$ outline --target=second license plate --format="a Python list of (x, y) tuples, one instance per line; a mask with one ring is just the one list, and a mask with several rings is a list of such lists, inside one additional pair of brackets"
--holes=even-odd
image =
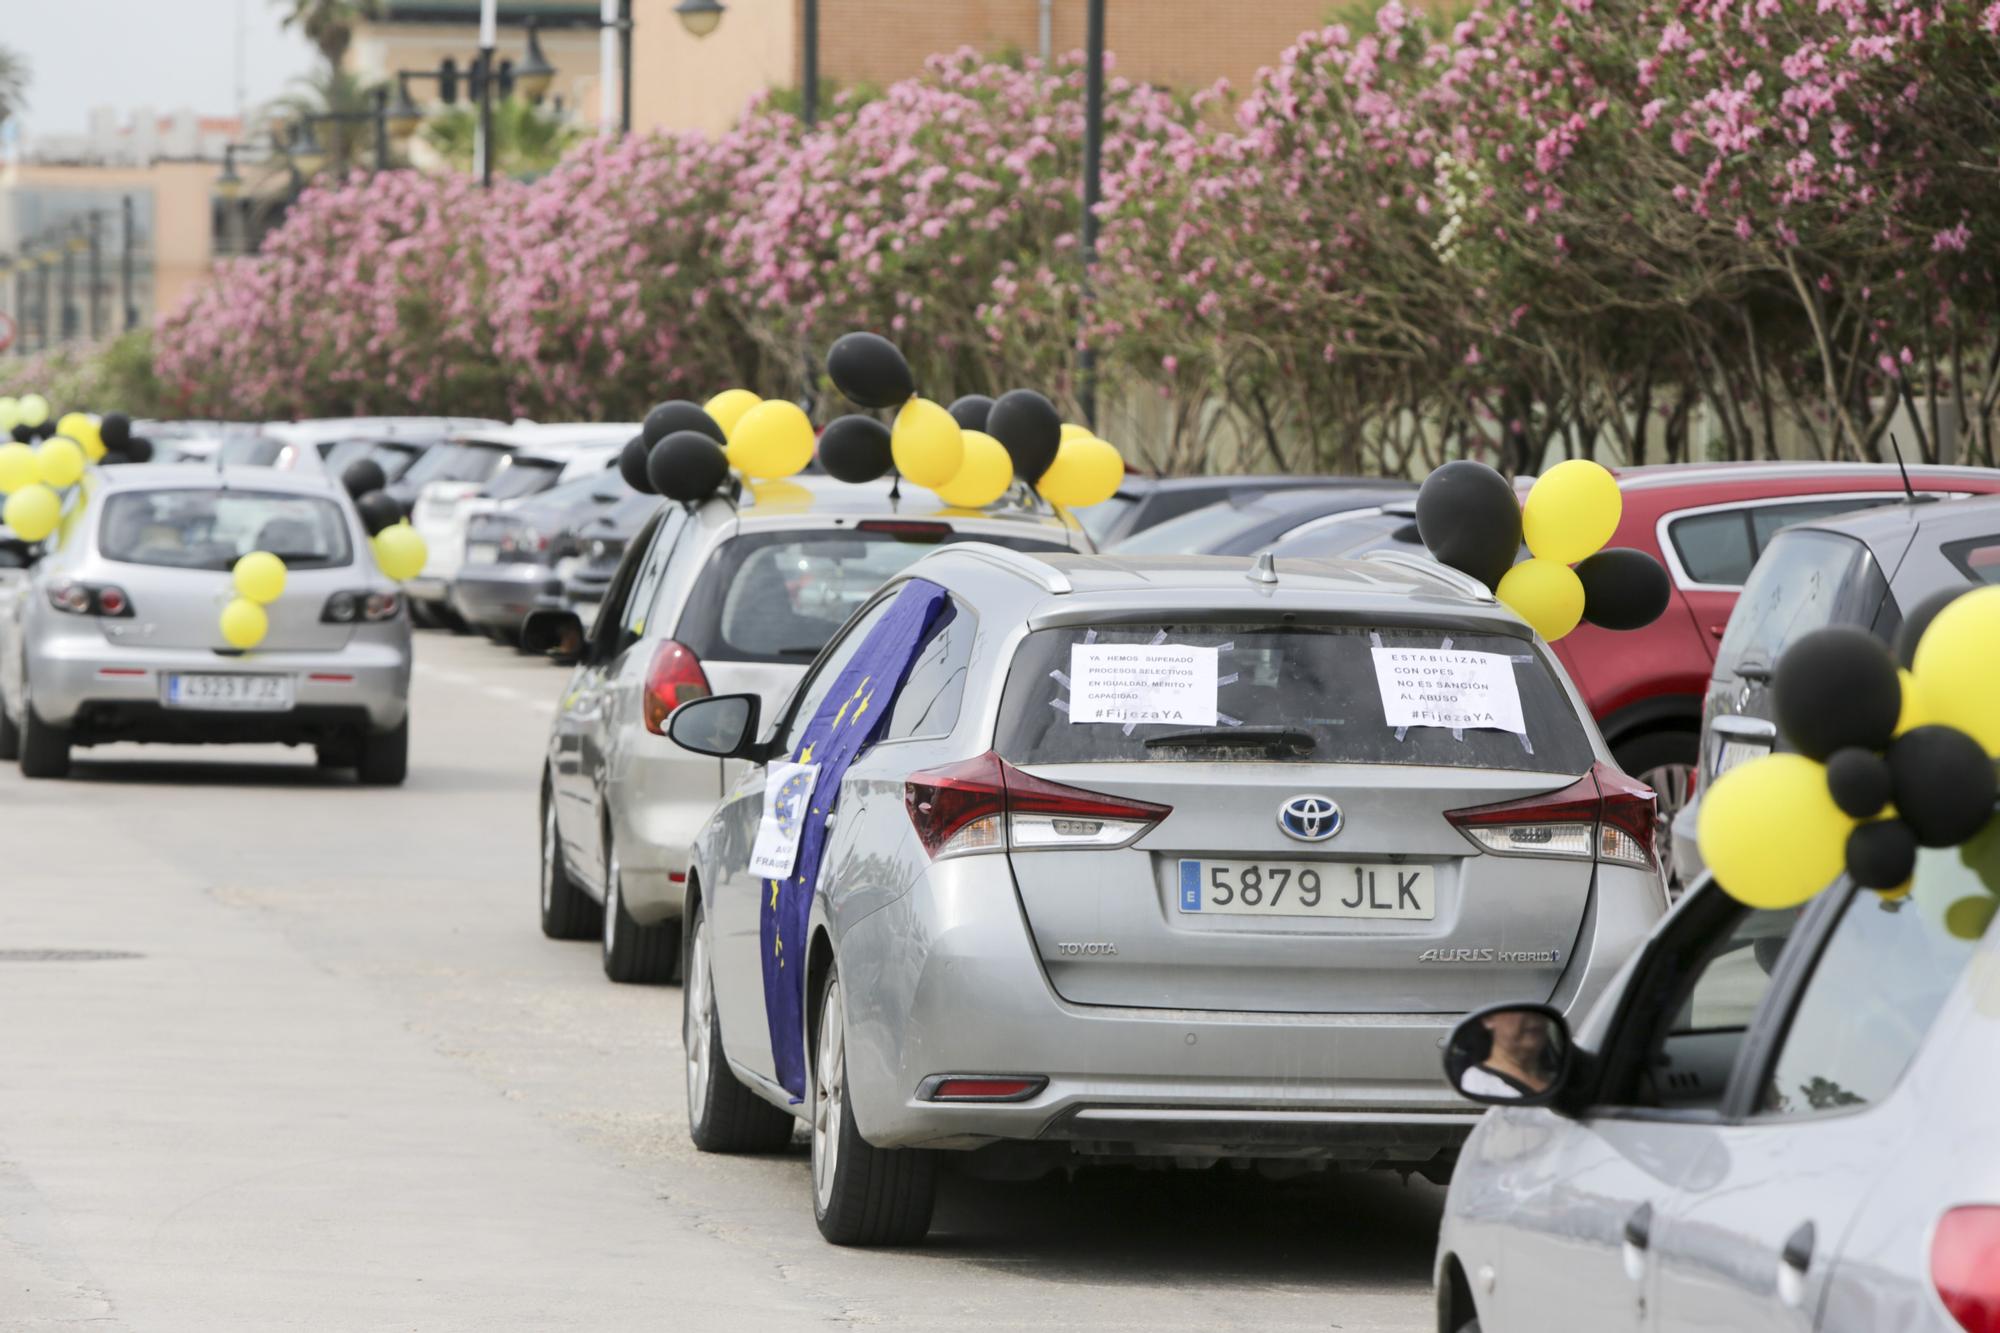
[(165, 678), (162, 702), (166, 707), (220, 711), (288, 711), (294, 706), (293, 679), (288, 675), (217, 674), (170, 674)]
[(490, 543), (471, 543), (466, 547), (465, 564), (490, 564), (496, 562), (498, 554), (497, 545)]
[(1277, 916), (1434, 920), (1436, 912), (1434, 875), (1432, 867), (1382, 863), (1318, 862), (1309, 863), (1182, 859), (1179, 863), (1178, 907), (1181, 912)]

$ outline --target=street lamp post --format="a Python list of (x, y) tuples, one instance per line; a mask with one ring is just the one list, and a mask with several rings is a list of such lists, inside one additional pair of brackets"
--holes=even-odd
[(477, 167), (482, 187), (490, 188), (492, 173), (492, 88), (497, 42), (497, 0), (481, 0), (478, 62), (474, 73), (475, 93), (479, 103), (476, 151)]
[(136, 230), (134, 197), (126, 194), (121, 200), (122, 220), (122, 233), (120, 257), (121, 273), (122, 329), (128, 332), (137, 327), (138, 312), (134, 297), (134, 257), (133, 252)]
[(1103, 128), (1103, 77), (1105, 34), (1105, 0), (1088, 0), (1086, 27), (1086, 68), (1082, 238), (1078, 365), (1079, 376), (1078, 399), (1086, 427), (1096, 428), (1096, 358), (1086, 330), (1093, 299), (1092, 276), (1097, 257), (1099, 227), (1096, 209), (1101, 197), (1101, 163)]
[(87, 308), (87, 320), (90, 338), (95, 342), (101, 335), (100, 313), (101, 251), (97, 221), (99, 214), (94, 210), (86, 215), (85, 223), (88, 247)]

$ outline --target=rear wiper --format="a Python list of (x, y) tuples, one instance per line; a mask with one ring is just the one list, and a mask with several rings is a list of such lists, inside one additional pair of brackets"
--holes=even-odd
[(1144, 740), (1145, 748), (1245, 748), (1284, 749), (1299, 754), (1309, 753), (1316, 748), (1317, 739), (1309, 733), (1293, 730), (1266, 730), (1232, 727), (1174, 732), (1151, 736)]
[(820, 646), (792, 646), (776, 649), (776, 655), (790, 657), (816, 657), (821, 650)]

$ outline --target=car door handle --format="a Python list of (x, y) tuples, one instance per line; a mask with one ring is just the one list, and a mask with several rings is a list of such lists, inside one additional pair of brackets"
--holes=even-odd
[(1648, 1202), (1639, 1205), (1627, 1218), (1623, 1227), (1622, 1259), (1626, 1274), (1630, 1280), (1637, 1282), (1643, 1279), (1645, 1268), (1645, 1256), (1650, 1244), (1650, 1234), (1653, 1217), (1653, 1206)]
[(1810, 1267), (1816, 1236), (1814, 1224), (1808, 1220), (1795, 1229), (1786, 1240), (1781, 1251), (1777, 1282), (1777, 1291), (1780, 1301), (1789, 1308), (1798, 1308), (1803, 1304), (1805, 1296), (1805, 1279)]

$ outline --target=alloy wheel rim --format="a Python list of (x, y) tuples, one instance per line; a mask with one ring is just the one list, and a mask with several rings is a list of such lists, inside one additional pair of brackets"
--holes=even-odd
[(607, 956), (614, 950), (616, 942), (617, 920), (621, 905), (621, 871), (614, 842), (607, 856), (603, 918), (603, 947)]
[(1658, 798), (1656, 804), (1654, 851), (1663, 873), (1670, 881), (1674, 879), (1672, 825), (1675, 818), (1685, 806), (1692, 791), (1695, 770), (1692, 764), (1668, 763), (1655, 766), (1638, 775), (1639, 781), (1652, 788)]
[(829, 1208), (837, 1164), (842, 1123), (844, 1082), (844, 1038), (838, 980), (829, 985), (823, 1004), (813, 1078), (812, 1141), (812, 1167), (816, 1197), (822, 1215)]
[(683, 1037), (688, 1087), (689, 1118), (698, 1124), (705, 1116), (709, 1064), (711, 1059), (711, 985), (705, 936), (706, 930), (705, 921), (698, 923), (693, 940), (684, 1012)]
[(545, 803), (545, 815), (543, 828), (541, 866), (541, 893), (543, 910), (546, 914), (552, 910), (554, 897), (554, 871), (556, 828), (552, 803)]

